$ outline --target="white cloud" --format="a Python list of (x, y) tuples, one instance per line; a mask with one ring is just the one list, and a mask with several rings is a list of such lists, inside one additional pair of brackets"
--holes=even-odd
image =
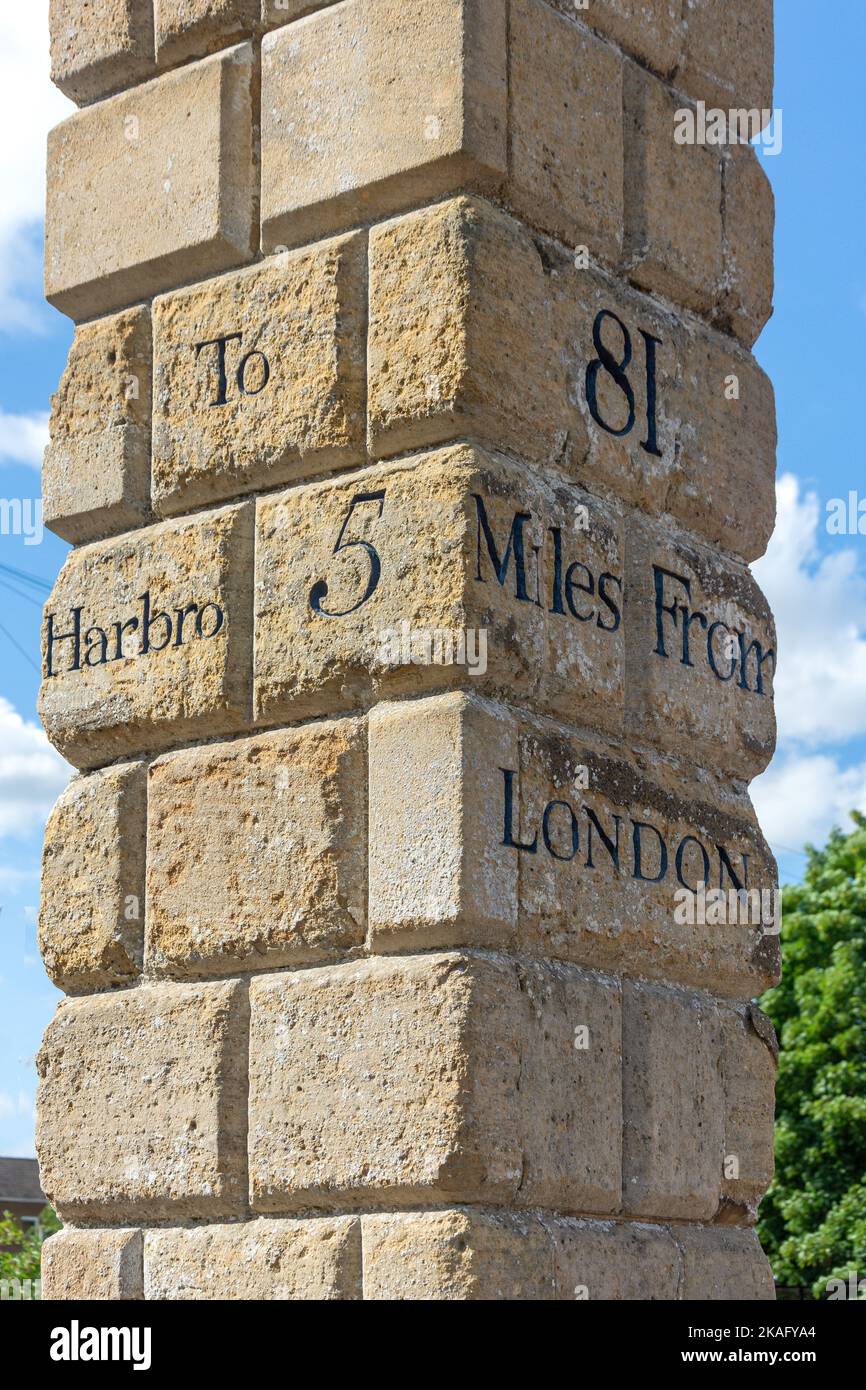
[(806, 842), (821, 846), (834, 825), (846, 831), (851, 827), (850, 812), (853, 808), (866, 812), (866, 764), (860, 763), (843, 769), (836, 757), (829, 753), (802, 754), (794, 750), (778, 756), (767, 771), (752, 783), (751, 793), (762, 829), (768, 841), (777, 852), (786, 848), (800, 849)]
[(0, 697), (0, 836), (25, 837), (40, 827), (57, 797), (68, 781), (70, 768), (50, 744), (42, 730), (36, 724), (24, 720), (6, 698)]
[(786, 472), (777, 483), (778, 524), (766, 556), (752, 567), (774, 610), (778, 631), (779, 664), (775, 684), (780, 749), (769, 769), (752, 783), (751, 792), (764, 833), (777, 852), (811, 843), (821, 845), (834, 824), (847, 831), (852, 808), (866, 812), (866, 762), (845, 763), (845, 743), (866, 734), (866, 571), (860, 568), (858, 550), (843, 538), (824, 536), (826, 513), (816, 493), (805, 490), (797, 476)]
[(41, 257), (40, 236), (45, 194), (45, 149), (48, 130), (76, 109), (49, 81), (48, 0), (28, 0), (24, 3), (4, 4), (0, 13), (0, 127), (6, 134), (0, 146), (0, 186), (4, 190), (0, 206), (0, 327), (3, 331), (38, 330), (47, 320), (41, 305)]
[(6, 1092), (0, 1092), (0, 1119), (5, 1120), (15, 1118), (24, 1118), (31, 1119), (34, 1114), (34, 1102), (32, 1097), (20, 1089), (16, 1095)]
[(6, 412), (0, 406), (0, 463), (25, 463), (37, 468), (41, 467), (43, 451), (48, 441), (48, 412), (34, 412), (30, 414), (14, 414)]
[[(25, 888), (29, 889), (33, 882), (39, 878), (39, 865), (35, 863), (30, 868), (14, 867), (0, 863), (0, 890), (6, 890), (17, 892)], [(0, 985), (2, 985), (2, 977), (0, 977)]]
[(777, 484), (778, 513), (777, 528), (766, 556), (754, 565), (754, 572), (774, 610), (778, 631), (779, 664), (775, 684), (780, 740), (798, 740), (812, 751), (866, 733), (866, 574), (858, 568), (858, 553), (839, 538), (829, 538), (833, 549), (821, 555), (818, 548), (818, 529), (826, 520), (816, 493), (801, 493), (800, 481), (792, 474), (784, 474)]

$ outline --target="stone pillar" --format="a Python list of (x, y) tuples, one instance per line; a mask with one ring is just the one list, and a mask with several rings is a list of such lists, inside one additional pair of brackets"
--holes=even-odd
[(774, 522), (773, 391), (749, 350), (771, 310), (773, 197), (753, 148), (676, 141), (680, 111), (772, 107), (772, 0), (219, 0), (51, 0), (54, 80), (83, 107), (50, 135), (46, 295), (79, 325), (52, 414), (44, 487), (47, 522), (74, 544), (45, 611), (41, 713), (51, 740), (78, 770), (47, 826), (40, 935), (48, 972), (66, 992), (40, 1052), (39, 1147), (43, 1185), (67, 1226), (46, 1248), (46, 1297), (185, 1299), (763, 1299), (774, 1295), (753, 1222), (771, 1173), (775, 1037), (752, 1000), (778, 978), (778, 940), (740, 890), (772, 890), (776, 872), (746, 790), (773, 753), (774, 623), (747, 565), (764, 551)]

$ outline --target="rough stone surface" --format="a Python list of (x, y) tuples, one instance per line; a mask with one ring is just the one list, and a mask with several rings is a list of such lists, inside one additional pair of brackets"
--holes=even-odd
[(495, 810), (500, 798), (501, 767), (516, 763), (518, 742), (514, 720), (505, 712), (452, 693), (435, 700), (379, 705), (369, 719), (370, 802), (369, 887), (371, 936), (374, 949), (383, 951), (432, 945), (510, 945), (516, 933), (518, 906), (518, 863), (504, 845)]
[[(251, 985), (250, 1098), (250, 1198), (256, 1211), (475, 1201), (608, 1213), (620, 1200), (620, 1023), (618, 986), (569, 968), (453, 954), (383, 959), (254, 980)], [(587, 1030), (586, 1046), (577, 1047), (577, 1029)]]
[(682, 1300), (697, 1302), (720, 1301), (775, 1301), (775, 1288), (771, 1270), (754, 1230), (707, 1229), (699, 1227), (675, 1226), (672, 1233), (682, 1253), (683, 1269)]
[(261, 0), (261, 23), (266, 28), (279, 28), (295, 20), (312, 14), (317, 11), (344, 1), (342, 0)]
[(765, 769), (774, 751), (776, 730), (772, 685), (776, 662), (776, 632), (768, 604), (748, 570), (652, 521), (630, 518), (627, 527), (627, 597), (625, 619), (627, 729), (687, 757), (697, 754), (703, 764), (729, 770), (749, 780)]
[(635, 64), (628, 64), (624, 80), (625, 132), (625, 197), (624, 262), (632, 279), (643, 289), (656, 292), (695, 311), (709, 315), (716, 303), (722, 278), (722, 159), (718, 147), (675, 143), (675, 116), (680, 104), (663, 83)]
[(620, 747), (576, 735), (549, 721), (515, 716), (484, 701), (456, 694), (379, 707), (370, 718), (370, 932), (374, 951), (414, 941), (427, 946), (473, 943), (520, 950), (612, 971), (627, 969), (741, 998), (754, 996), (778, 980), (779, 938), (765, 932), (759, 916), (735, 916), (719, 927), (695, 891), (702, 880), (711, 889), (776, 888), (776, 867), (747, 798), (728, 783), (651, 752), (624, 755)]
[(362, 1298), (361, 1223), (357, 1218), (312, 1219), (302, 1220), (260, 1220), (239, 1224), (203, 1226), (198, 1228), (148, 1231), (145, 1237), (145, 1297), (152, 1300), (178, 1300), (313, 1301), (358, 1300)]
[(459, 1208), (443, 1211), (364, 1216), (364, 1298), (370, 1300), (589, 1301), (678, 1299), (682, 1276), (682, 1255), (671, 1233), (666, 1227)]
[(773, 0), (686, 0), (684, 11), (685, 31), (684, 54), (676, 77), (677, 85), (696, 98), (721, 109), (739, 108), (767, 110), (773, 107), (774, 19)]
[(376, 1301), (548, 1301), (554, 1296), (553, 1262), (550, 1239), (536, 1217), (463, 1209), (445, 1211), (364, 1216), (364, 1298)]
[(166, 75), (74, 115), (49, 133), (45, 281), (46, 298), (77, 321), (133, 304), (188, 279), (213, 274), (247, 262), (254, 254), (253, 223), (257, 170), (253, 142), (253, 53), (251, 45), (241, 45)]
[[(381, 458), (465, 437), (562, 471), (594, 493), (601, 491), (656, 515), (667, 516), (746, 560), (756, 559), (766, 548), (775, 515), (775, 417), (771, 387), (753, 358), (728, 339), (688, 317), (682, 318), (593, 268), (578, 269), (573, 256), (535, 236), (513, 218), (479, 199), (458, 198), (376, 226), (370, 235), (369, 438), (371, 451)], [(598, 354), (601, 348), (618, 364), (632, 352), (627, 376), (635, 407)], [(655, 409), (650, 405), (650, 381), (655, 384)]]
[(52, 810), (45, 832), (39, 920), (39, 947), (47, 972), (57, 986), (71, 993), (131, 984), (141, 969), (143, 950), (145, 855), (146, 774), (143, 764), (118, 765), (85, 777), (75, 777)]
[(106, 1219), (112, 1222), (164, 1217), (227, 1217), (243, 1213), (245, 1195), (246, 1057), (247, 998), (244, 986), (232, 982), (198, 986), (144, 986), (118, 994), (62, 1002), (44, 1037), (38, 1058), (37, 1145), (42, 1183), (47, 1197), (63, 1220)]
[(369, 430), (371, 450), (379, 455), (396, 454), (468, 433), (491, 447), (509, 447), (530, 460), (565, 452), (568, 425), (581, 415), (567, 401), (561, 343), (555, 350), (552, 300), (540, 255), (526, 227), (485, 202), (461, 197), (375, 227), (370, 236)]
[(149, 517), (152, 366), (150, 314), (148, 308), (140, 307), (77, 328), (67, 364), (52, 403), (49, 444), (46, 450), (43, 468), (43, 509), (46, 526), (73, 544), (92, 540), (141, 525)]
[(258, 27), (262, 0), (153, 0), (155, 8), (155, 33), (157, 60), (161, 66), (167, 66), (193, 58), (197, 58), (254, 35)]
[(759, 1204), (772, 1180), (774, 1169), (774, 1095), (777, 1061), (770, 1044), (774, 1040), (773, 1025), (753, 1004), (722, 1013), (723, 1042), (722, 1067), (725, 1096), (725, 1175), (722, 1188), (724, 1207), (721, 1215), (734, 1222), (755, 1221)]
[(282, 243), (296, 245), (471, 183), (492, 187), (505, 175), (507, 164), (506, 18), (504, 6), (487, 0), (427, 0), (423, 6), (407, 5), (404, 0), (349, 0), (314, 13), (302, 22), (264, 36), (262, 58), (262, 247), (269, 252)]
[(41, 1297), (43, 1301), (118, 1301), (141, 1300), (144, 1296), (142, 1234), (141, 1230), (114, 1230), (88, 1231), (65, 1228), (50, 1237), (43, 1245), (41, 1259)]
[(771, 382), (751, 355), (733, 350), (730, 341), (714, 333), (704, 333), (690, 326), (684, 343), (679, 345), (681, 426), (677, 462), (666, 482), (665, 508), (684, 526), (749, 562), (763, 555), (776, 524), (775, 482), (777, 430), (774, 393)]
[(636, 1301), (677, 1299), (681, 1275), (681, 1256), (668, 1228), (635, 1223), (611, 1223), (568, 1220), (544, 1217), (543, 1222), (553, 1246), (555, 1294), (557, 1301)]
[(521, 217), (570, 243), (586, 244), (592, 255), (616, 263), (621, 246), (623, 213), (622, 59), (616, 51), (557, 16), (543, 0), (513, 0), (510, 9), (510, 172), (507, 201)]
[(79, 105), (93, 101), (119, 89), (142, 81), (153, 73), (154, 65), (153, 0), (50, 0), (51, 79), (62, 91)]
[(748, 798), (727, 779), (695, 770), (694, 763), (669, 760), (652, 751), (624, 754), (621, 747), (578, 738), (543, 721), (521, 720), (519, 778), (514, 779), (512, 816), (507, 817), (505, 773), (492, 818), (515, 843), (512, 853), (519, 859), (519, 940), (534, 952), (696, 986), (727, 996), (752, 997), (779, 980), (779, 938), (766, 934), (759, 918), (728, 914), (722, 926), (708, 910), (701, 912), (700, 883), (729, 894), (740, 887), (770, 890), (777, 888), (776, 863), (759, 830)]
[(755, 150), (735, 145), (723, 163), (724, 203), (725, 270), (719, 313), (723, 324), (728, 325), (745, 346), (749, 347), (755, 342), (772, 313), (774, 282), (773, 246), (775, 207), (772, 187)]
[(622, 519), (616, 510), (554, 478), (544, 482), (523, 466), (466, 445), (260, 500), (257, 511), (256, 586), (256, 709), (264, 719), (309, 717), (330, 710), (352, 710), (389, 694), (404, 695), (458, 686), (510, 699), (524, 699), (552, 712), (619, 730), (622, 726), (624, 653), (622, 624), (624, 556)]
[(77, 766), (90, 767), (141, 751), (158, 751), (181, 739), (232, 731), (249, 720), (252, 658), (252, 576), (253, 506), (249, 503), (155, 526), (76, 550), (67, 558), (45, 610), (43, 629), (43, 678), (38, 706), (45, 729), (61, 753)]
[(773, 81), (773, 0), (681, 0), (590, 0), (584, 9), (578, 10), (573, 0), (549, 0), (555, 8), (597, 30), (663, 77), (674, 79), (675, 86), (713, 108), (771, 108)]
[(590, 0), (583, 9), (578, 9), (573, 0), (551, 0), (555, 8), (591, 26), (628, 52), (632, 53), (654, 70), (667, 78), (672, 75), (680, 60), (683, 48), (682, 0)]
[(234, 275), (220, 277), (158, 299), (154, 307), (154, 503), (161, 512), (175, 512), (254, 489), (362, 462), (365, 456), (366, 238), (356, 234), (293, 254), (283, 254)]
[(633, 1216), (695, 1220), (713, 1220), (719, 1207), (722, 1180), (725, 1118), (721, 1069), (722, 1025), (716, 1005), (704, 996), (690, 995), (643, 982), (625, 981), (623, 988), (623, 1210)]
[(366, 825), (367, 801), (366, 732), (360, 720), (343, 720), (170, 754), (153, 764), (149, 782), (147, 960), (149, 971), (174, 975), (224, 973), (320, 962), (362, 945), (366, 927)]

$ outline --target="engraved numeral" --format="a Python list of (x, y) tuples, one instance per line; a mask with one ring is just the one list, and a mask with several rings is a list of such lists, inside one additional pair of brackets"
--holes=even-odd
[[(616, 437), (624, 437), (632, 431), (636, 422), (635, 394), (627, 370), (631, 363), (633, 354), (632, 339), (628, 329), (616, 314), (609, 310), (601, 310), (595, 320), (593, 327), (593, 342), (597, 355), (586, 367), (586, 391), (589, 408), (594, 420), (608, 433)], [(649, 454), (659, 457), (657, 418), (657, 375), (656, 350), (663, 341), (642, 329), (638, 329), (644, 341), (645, 356), (647, 418), (647, 436), (640, 446)], [(613, 426), (602, 416), (598, 399), (598, 377), (603, 370), (610, 377), (622, 393), (628, 407), (626, 423), (620, 428)], [(622, 350), (619, 360), (602, 340), (602, 327), (606, 319), (616, 324), (622, 336)]]
[(364, 539), (346, 540), (345, 534), (356, 508), (370, 504), (378, 504), (378, 518), (382, 517), (386, 493), (382, 491), (357, 494), (352, 500), (332, 554), (336, 555), (353, 548), (362, 548), (367, 554), (369, 561), (369, 576), (365, 590), (359, 599), (348, 608), (341, 610), (328, 610), (323, 605), (323, 600), (327, 597), (329, 589), (327, 580), (320, 580), (315, 583), (309, 594), (310, 607), (319, 615), (329, 617), (343, 617), (354, 612), (370, 599), (378, 586), (381, 575), (381, 561), (378, 553), (372, 543)]

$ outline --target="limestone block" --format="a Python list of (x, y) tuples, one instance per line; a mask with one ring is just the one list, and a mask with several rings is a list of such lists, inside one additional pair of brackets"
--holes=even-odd
[(773, 702), (773, 680), (776, 662), (776, 635), (770, 607), (748, 570), (652, 521), (633, 517), (628, 521), (625, 633), (627, 660), (627, 728), (686, 757), (698, 755), (702, 760), (750, 780), (767, 766), (775, 746), (776, 725)]
[(755, 151), (742, 146), (733, 146), (723, 163), (725, 266), (719, 315), (747, 348), (755, 342), (772, 313), (774, 282), (773, 244), (775, 209), (772, 187)]
[(429, 945), (509, 945), (517, 929), (518, 864), (503, 842), (496, 814), (499, 799), (500, 767), (516, 763), (518, 743), (515, 722), (507, 712), (455, 693), (433, 700), (379, 705), (369, 716), (370, 825), (369, 830), (369, 899), (373, 949), (385, 951)]
[(684, 53), (676, 78), (677, 85), (697, 99), (703, 99), (710, 107), (769, 110), (773, 105), (774, 23), (773, 0), (686, 0), (684, 11), (685, 37)]
[(616, 1301), (677, 1298), (682, 1262), (680, 1251), (667, 1228), (634, 1223), (618, 1223), (465, 1208), (440, 1211), (364, 1215), (364, 1296), (366, 1300)]
[(260, 0), (261, 8), (261, 23), (265, 29), (281, 27), (299, 18), (307, 16), (317, 11), (339, 3), (341, 0)]
[(554, 7), (572, 18), (576, 18), (608, 37), (622, 49), (633, 54), (655, 71), (666, 77), (672, 76), (682, 56), (683, 44), (682, 0), (584, 0), (583, 4), (574, 0), (550, 0)]
[(151, 75), (155, 67), (154, 54), (153, 0), (50, 0), (49, 15), (52, 82), (80, 106), (144, 80)]
[(246, 1054), (247, 999), (244, 986), (231, 982), (199, 986), (145, 986), (113, 995), (62, 1002), (45, 1035), (37, 1061), (40, 1080), (37, 1102), (37, 1146), (42, 1182), (48, 1198), (63, 1220), (106, 1219), (112, 1222), (168, 1217), (228, 1217), (242, 1213), (245, 1196)]
[(75, 766), (90, 767), (141, 751), (160, 751), (174, 741), (235, 730), (249, 720), (252, 653), (253, 506), (247, 503), (182, 520), (170, 521), (73, 551), (66, 560), (46, 606), (43, 628), (43, 682), (39, 699), (40, 715), (50, 739)]
[(623, 1210), (633, 1216), (710, 1221), (718, 1211), (721, 1190), (725, 1123), (724, 1096), (721, 1068), (722, 1026), (717, 1006), (705, 996), (683, 993), (643, 982), (623, 982)]
[(177, 70), (74, 115), (49, 133), (45, 285), (47, 300), (76, 320), (111, 312), (192, 279), (214, 274), (250, 261), (254, 252), (253, 223), (257, 168), (253, 140), (253, 53), (251, 45), (242, 45)]
[(160, 66), (170, 66), (189, 59), (200, 57), (254, 35), (257, 31), (261, 8), (261, 0), (153, 0), (155, 7), (155, 34), (157, 59)]
[(773, 384), (751, 355), (733, 349), (730, 340), (688, 324), (680, 358), (682, 369), (676, 390), (681, 423), (678, 464), (670, 476), (665, 506), (685, 528), (697, 532), (748, 562), (764, 554), (776, 523), (775, 460), (777, 437)]
[(680, 1252), (667, 1228), (631, 1222), (616, 1223), (545, 1217), (543, 1221), (553, 1246), (554, 1260), (555, 1298), (559, 1301), (622, 1301), (673, 1300), (677, 1299), (681, 1272)]
[(711, 108), (771, 108), (773, 86), (773, 0), (684, 0), (599, 0), (586, 0), (582, 8), (573, 0), (550, 0), (555, 8), (600, 32), (662, 77), (674, 78), (676, 86)]
[(43, 852), (39, 926), (39, 946), (47, 972), (57, 986), (71, 993), (131, 984), (140, 971), (143, 952), (146, 793), (146, 770), (142, 763), (119, 764), (91, 775), (75, 777), (56, 803), (47, 823)]
[[(502, 835), (519, 861), (519, 940), (531, 951), (605, 968), (632, 971), (653, 979), (670, 979), (732, 997), (752, 997), (779, 980), (779, 943), (756, 911), (732, 905), (731, 895), (743, 888), (770, 891), (777, 887), (776, 867), (747, 797), (734, 783), (709, 771), (696, 771), (693, 761), (667, 759), (650, 750), (624, 754), (622, 747), (572, 735), (546, 722), (521, 720), (519, 771), (501, 764), (502, 781), (496, 807), (502, 818)], [(700, 895), (702, 882), (719, 897)]]
[(459, 198), (374, 227), (370, 236), (369, 431), (371, 450), (378, 455), (397, 454), (466, 434), (495, 448), (510, 448), (530, 461), (568, 455), (568, 431), (581, 425), (580, 411), (569, 400), (562, 344), (556, 341), (555, 287), (545, 275), (543, 258), (526, 227), (480, 199)]
[(378, 1301), (551, 1301), (554, 1296), (553, 1260), (550, 1239), (542, 1223), (535, 1216), (461, 1208), (450, 1210), (364, 1216), (364, 1299)]
[(458, 198), (376, 226), (370, 235), (369, 440), (372, 453), (382, 458), (465, 437), (565, 472), (594, 493), (606, 492), (655, 515), (664, 514), (747, 560), (765, 551), (774, 518), (775, 419), (771, 387), (753, 359), (728, 339), (688, 317), (680, 317), (530, 233), (524, 225), (480, 199)]
[(362, 1299), (361, 1224), (357, 1218), (340, 1217), (302, 1220), (258, 1220), (246, 1223), (148, 1231), (145, 1236), (145, 1283), (147, 1299), (165, 1301), (238, 1300), (253, 1301), (300, 1300), (323, 1301)]
[(147, 964), (149, 972), (179, 976), (301, 965), (331, 959), (363, 943), (366, 923), (366, 733), (361, 720), (342, 720), (169, 754), (151, 766), (148, 802)]
[(622, 60), (616, 50), (574, 27), (554, 13), (543, 0), (513, 0), (510, 11), (510, 168), (507, 201), (521, 217), (570, 243), (587, 244), (593, 255), (616, 263), (622, 240), (623, 204)]
[(43, 464), (43, 505), (45, 524), (71, 543), (90, 541), (143, 524), (149, 512), (152, 367), (150, 313), (146, 307), (139, 307), (77, 328), (64, 373), (52, 402), (49, 442)]
[(692, 1227), (683, 1225), (672, 1228), (672, 1233), (682, 1252), (683, 1268), (682, 1300), (696, 1302), (719, 1301), (775, 1301), (775, 1287), (771, 1269), (754, 1230)]
[[(417, 945), (486, 944), (612, 971), (627, 969), (655, 979), (670, 979), (732, 997), (753, 997), (778, 980), (779, 938), (766, 930), (760, 911), (732, 909), (731, 894), (742, 888), (772, 890), (777, 884), (775, 864), (746, 797), (732, 782), (649, 751), (625, 755), (619, 745), (579, 736), (550, 721), (515, 714), (459, 692), (443, 697), (379, 706), (370, 715), (370, 937), (375, 952)], [(721, 902), (697, 892), (700, 883), (724, 892)]]
[(614, 730), (622, 727), (624, 650), (622, 623), (624, 558), (622, 517), (617, 511), (564, 482), (541, 480), (523, 466), (464, 445), (259, 500), (257, 511), (256, 578), (256, 709), (262, 718), (296, 718), (361, 707), (388, 694), (410, 694), (457, 686), (510, 699), (523, 698), (537, 707)]
[(219, 277), (157, 299), (154, 306), (154, 503), (161, 512), (176, 512), (254, 489), (362, 462), (365, 456), (366, 241), (357, 234), (295, 253), (277, 256), (237, 274)]
[(43, 1301), (127, 1301), (144, 1299), (142, 1231), (138, 1230), (78, 1230), (64, 1228), (53, 1235), (43, 1244), (41, 1258), (41, 1297)]
[(266, 252), (281, 244), (296, 245), (460, 187), (466, 181), (492, 187), (506, 175), (507, 160), (506, 12), (497, 0), (427, 0), (423, 6), (406, 5), (403, 0), (347, 0), (264, 37), (262, 57), (262, 246)]
[(622, 240), (622, 59), (615, 49), (557, 15), (543, 0), (515, 0), (510, 14), (510, 41), (503, 0), (429, 0), (421, 7), (395, 0), (347, 0), (342, 5), (318, 7), (299, 23), (265, 36), (263, 50), (262, 151), (263, 166), (263, 248), (297, 244), (463, 189), (497, 193), (530, 222), (569, 241), (589, 244), (593, 254), (615, 263)]
[(635, 64), (627, 64), (624, 77), (625, 134), (625, 189), (624, 264), (634, 283), (699, 313), (710, 314), (719, 295), (722, 278), (722, 162), (720, 148), (703, 144), (682, 144), (675, 141), (676, 113), (682, 103), (659, 80)]
[(250, 1097), (250, 1172), (252, 1205), (257, 1212), (473, 1201), (609, 1213), (620, 1203), (620, 1022), (618, 985), (568, 967), (454, 953), (381, 959), (260, 978), (251, 982)]
[(752, 1004), (722, 1013), (723, 1042), (722, 1069), (725, 1092), (725, 1165), (722, 1191), (725, 1205), (722, 1216), (733, 1221), (754, 1222), (759, 1204), (772, 1180), (774, 1169), (774, 1096), (778, 1050), (772, 1023)]

